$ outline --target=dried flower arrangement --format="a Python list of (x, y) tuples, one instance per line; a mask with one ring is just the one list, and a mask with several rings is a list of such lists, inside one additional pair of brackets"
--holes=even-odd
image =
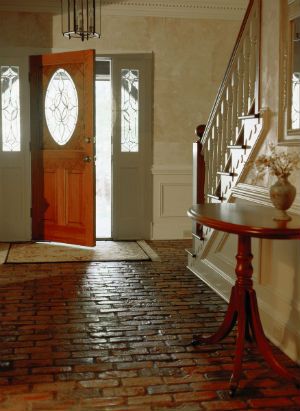
[(274, 144), (270, 144), (270, 154), (268, 155), (264, 154), (259, 156), (254, 162), (259, 175), (262, 177), (267, 169), (269, 169), (270, 175), (274, 175), (280, 178), (281, 177), (285, 178), (289, 176), (294, 170), (300, 169), (300, 153), (288, 153), (278, 150)]

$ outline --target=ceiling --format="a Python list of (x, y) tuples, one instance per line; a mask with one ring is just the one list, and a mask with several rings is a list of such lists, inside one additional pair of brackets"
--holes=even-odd
[[(122, 15), (145, 16), (173, 17), (194, 18), (210, 18), (232, 20), (241, 19), (248, 4), (248, 0), (102, 0), (102, 13), (105, 15)], [(9, 11), (47, 13), (60, 14), (60, 0), (0, 0), (0, 11)]]

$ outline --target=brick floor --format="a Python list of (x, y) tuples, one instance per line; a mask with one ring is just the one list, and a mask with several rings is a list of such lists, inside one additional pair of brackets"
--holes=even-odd
[[(234, 335), (230, 335), (220, 344), (209, 347), (193, 347), (188, 344), (193, 334), (200, 330), (207, 332), (215, 330), (226, 309), (226, 304), (194, 275), (185, 269), (186, 259), (185, 248), (189, 246), (189, 241), (157, 241), (149, 243), (161, 257), (161, 262), (28, 264), (6, 265), (0, 267), (0, 301), (1, 305), (0, 354), (0, 411), (93, 411), (97, 410), (116, 411), (156, 411), (173, 410), (188, 411), (211, 410), (300, 410), (300, 390), (282, 380), (269, 370), (258, 353), (252, 350), (245, 355), (241, 387), (235, 398), (230, 398), (227, 390), (234, 348)], [(299, 374), (299, 368), (274, 347), (287, 367), (292, 368)]]

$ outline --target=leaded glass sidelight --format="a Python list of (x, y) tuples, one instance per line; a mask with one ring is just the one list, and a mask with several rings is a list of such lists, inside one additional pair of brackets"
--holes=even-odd
[(139, 152), (139, 70), (122, 69), (121, 72), (121, 152)]
[(292, 75), (292, 94), (291, 115), (291, 129), (300, 129), (300, 73), (295, 71)]
[(60, 145), (64, 145), (71, 139), (77, 123), (78, 117), (78, 96), (76, 87), (71, 77), (66, 70), (59, 68), (53, 75), (47, 88), (45, 100), (45, 116), (47, 125), (50, 133), (55, 142)]
[(20, 151), (21, 147), (20, 130), (20, 112), (19, 67), (15, 66), (1, 66), (1, 107), (2, 129), (2, 151)]

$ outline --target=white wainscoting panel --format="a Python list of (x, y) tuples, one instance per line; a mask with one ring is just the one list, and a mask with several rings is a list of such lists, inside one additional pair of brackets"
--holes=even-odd
[(153, 212), (152, 235), (152, 239), (174, 239), (191, 238), (192, 222), (187, 216), (187, 210), (192, 204), (192, 168), (185, 167), (169, 168), (162, 167), (153, 167), (152, 171), (153, 177)]

